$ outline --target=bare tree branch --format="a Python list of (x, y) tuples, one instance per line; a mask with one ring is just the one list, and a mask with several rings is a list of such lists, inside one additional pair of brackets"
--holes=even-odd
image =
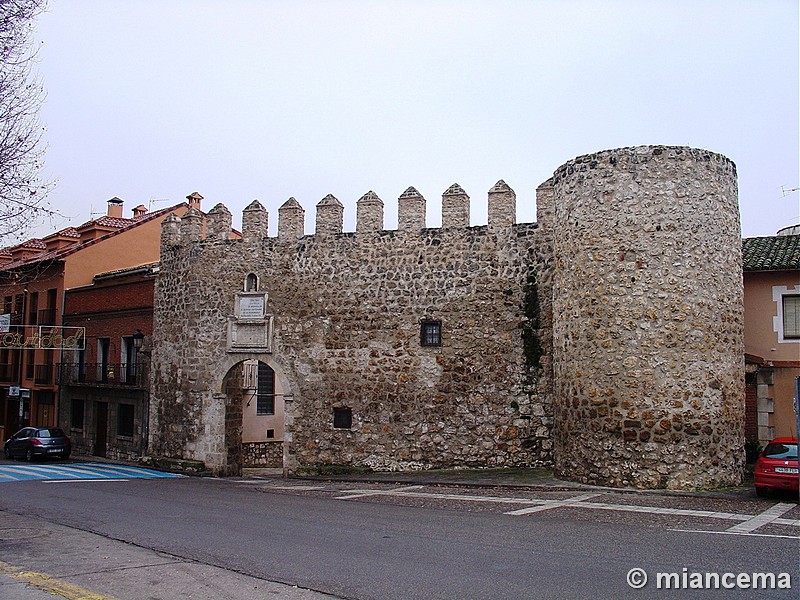
[(39, 120), (39, 113), (44, 97), (44, 89), (41, 80), (32, 73), (37, 54), (32, 38), (36, 18), (45, 10), (47, 0), (0, 0), (0, 241), (4, 246), (23, 239), (31, 227), (42, 217), (59, 215), (45, 199), (54, 184), (41, 179), (41, 173), (45, 149), (42, 143), (44, 129)]

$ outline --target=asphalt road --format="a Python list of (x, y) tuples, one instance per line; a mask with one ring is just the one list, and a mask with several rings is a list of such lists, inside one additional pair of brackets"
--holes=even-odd
[[(674, 498), (574, 491), (542, 492), (311, 482), (291, 481), (181, 478), (152, 480), (43, 482), (31, 481), (0, 483), (0, 514), (36, 519), (120, 543), (207, 568), (352, 599), (659, 598), (693, 598), (699, 591), (687, 589), (655, 589), (656, 573), (686, 573), (789, 573), (792, 590), (703, 590), (702, 598), (797, 598), (800, 587), (800, 508), (785, 500), (723, 501), (699, 498)], [(15, 549), (24, 560), (26, 540), (4, 540), (0, 534), (0, 560), (14, 565)], [(48, 545), (63, 563), (71, 554), (83, 558), (92, 548), (61, 546), (50, 536)], [(651, 576), (645, 589), (631, 589), (625, 577), (635, 567)], [(154, 598), (133, 584), (120, 598)]]

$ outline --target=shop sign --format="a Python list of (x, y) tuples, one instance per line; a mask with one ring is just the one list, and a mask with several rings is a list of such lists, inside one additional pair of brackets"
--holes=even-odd
[(0, 333), (0, 349), (70, 349), (81, 350), (85, 349), (85, 327), (45, 326), (24, 326), (10, 326), (9, 331)]

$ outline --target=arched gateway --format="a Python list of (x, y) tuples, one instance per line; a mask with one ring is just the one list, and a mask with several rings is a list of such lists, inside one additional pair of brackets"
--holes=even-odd
[(220, 396), (224, 395), (225, 411), (225, 429), (226, 469), (237, 474), (243, 468), (284, 468), (285, 410), (283, 385), (275, 371), (268, 363), (269, 359), (262, 356), (260, 360), (248, 359), (237, 363), (227, 371), (222, 380)]

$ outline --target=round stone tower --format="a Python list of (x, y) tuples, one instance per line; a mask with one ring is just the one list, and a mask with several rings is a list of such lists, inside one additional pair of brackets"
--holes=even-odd
[(742, 263), (736, 168), (729, 159), (709, 151), (682, 147), (645, 146), (610, 150), (576, 158), (560, 167), (553, 176), (554, 222), (553, 324), (555, 379), (555, 472), (566, 479), (601, 485), (683, 489), (739, 484), (744, 461), (744, 375)]

